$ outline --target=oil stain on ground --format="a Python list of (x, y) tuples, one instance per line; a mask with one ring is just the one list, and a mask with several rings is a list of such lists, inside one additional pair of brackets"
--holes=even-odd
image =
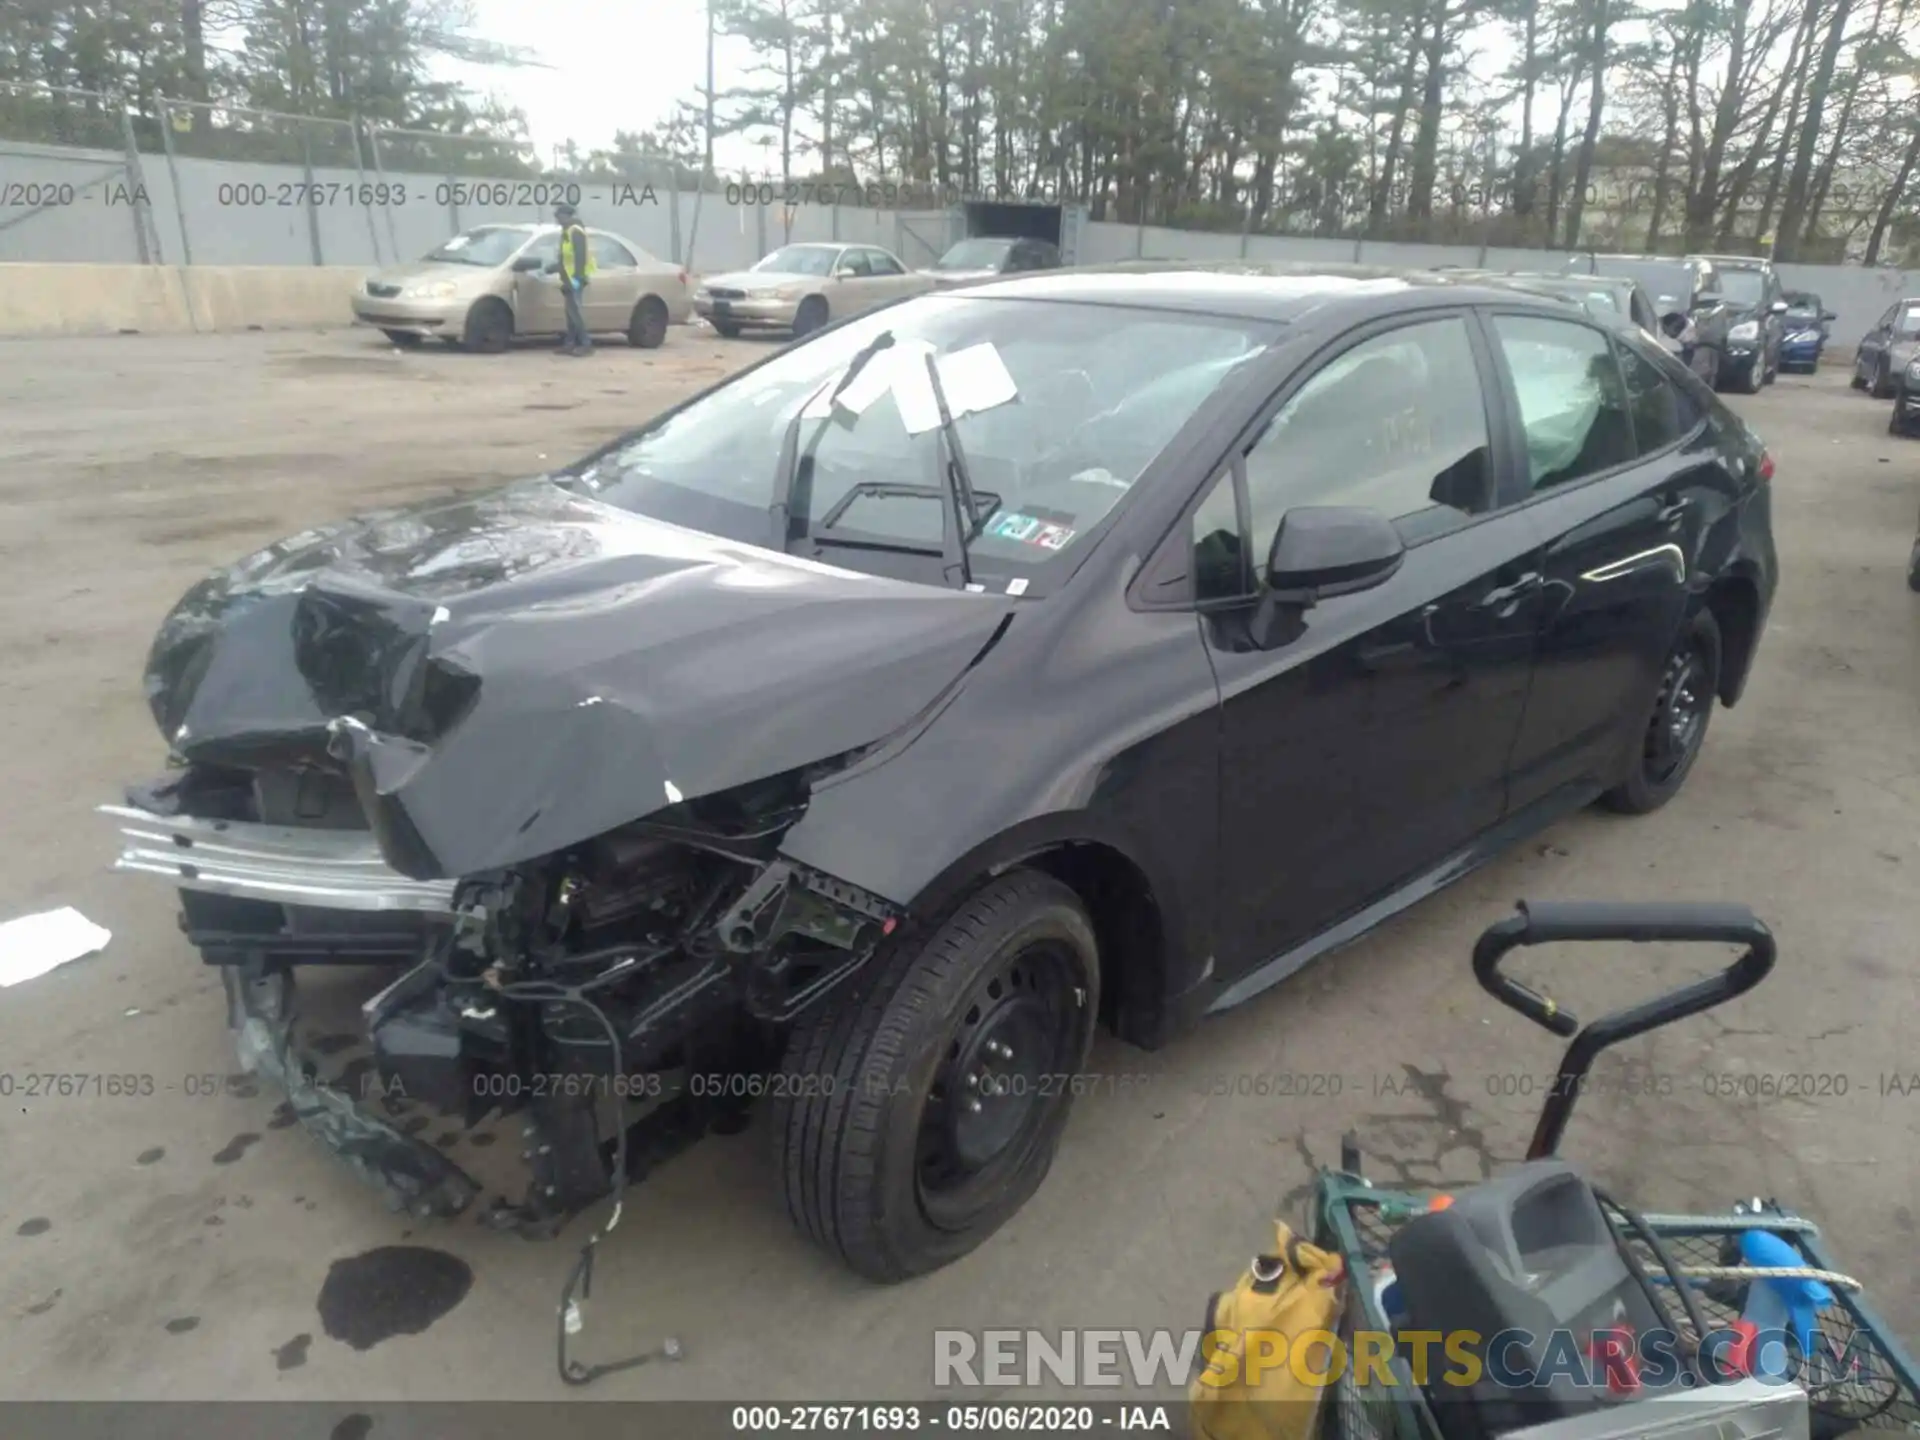
[(136, 1158), (136, 1164), (143, 1166), (154, 1164), (164, 1157), (165, 1152), (163, 1147), (153, 1147), (140, 1153)]
[(168, 1333), (177, 1335), (188, 1333), (198, 1327), (200, 1321), (197, 1316), (187, 1316), (168, 1320), (164, 1327)]
[(233, 1163), (241, 1158), (249, 1147), (260, 1140), (260, 1135), (252, 1132), (246, 1132), (235, 1136), (230, 1142), (213, 1156), (214, 1163), (223, 1165)]
[(386, 1245), (333, 1263), (319, 1294), (317, 1306), (327, 1336), (363, 1351), (396, 1335), (419, 1334), (451, 1310), (467, 1295), (473, 1280), (471, 1267), (454, 1255), (426, 1247)]
[(306, 1364), (308, 1350), (313, 1337), (307, 1333), (301, 1333), (273, 1351), (278, 1371), (284, 1372)]
[(22, 1223), (16, 1230), (17, 1236), (30, 1237), (40, 1235), (51, 1228), (51, 1221), (43, 1217), (33, 1217)]

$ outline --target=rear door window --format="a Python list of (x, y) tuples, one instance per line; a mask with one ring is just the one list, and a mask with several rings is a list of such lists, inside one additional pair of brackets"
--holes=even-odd
[(1531, 489), (1539, 491), (1585, 479), (1633, 459), (1634, 437), (1619, 369), (1608, 337), (1585, 325), (1552, 318), (1504, 314), (1493, 316), (1493, 326), (1512, 381), (1525, 434)]

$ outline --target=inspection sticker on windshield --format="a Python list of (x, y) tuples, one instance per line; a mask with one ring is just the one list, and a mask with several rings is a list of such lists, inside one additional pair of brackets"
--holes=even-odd
[(1063, 550), (1076, 534), (1076, 530), (1056, 525), (1043, 525), (1033, 539), (1033, 543), (1050, 550)]
[(1001, 516), (992, 526), (989, 533), (997, 537), (1017, 541), (1028, 541), (1044, 528), (1040, 520), (1016, 513)]

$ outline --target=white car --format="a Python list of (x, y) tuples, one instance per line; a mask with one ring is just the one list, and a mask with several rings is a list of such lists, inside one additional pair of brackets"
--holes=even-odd
[(937, 286), (932, 276), (911, 272), (893, 253), (876, 246), (859, 244), (803, 243), (782, 246), (745, 271), (706, 277), (694, 291), (694, 309), (723, 336), (732, 337), (747, 329), (788, 330), (797, 338), (833, 321), (895, 300), (925, 293)]

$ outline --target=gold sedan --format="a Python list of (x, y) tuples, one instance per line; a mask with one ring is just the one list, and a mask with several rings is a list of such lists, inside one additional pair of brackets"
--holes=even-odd
[(747, 329), (789, 330), (796, 338), (835, 320), (899, 299), (930, 292), (937, 284), (932, 277), (909, 271), (893, 253), (869, 244), (805, 243), (782, 246), (747, 270), (705, 278), (694, 293), (694, 309), (723, 336), (732, 337)]
[[(481, 226), (456, 235), (418, 262), (381, 271), (368, 278), (351, 299), (356, 322), (378, 328), (397, 345), (411, 346), (433, 336), (471, 350), (497, 354), (518, 338), (557, 338), (565, 332), (565, 307), (558, 274), (560, 228), (549, 223)], [(634, 347), (653, 348), (662, 344), (670, 324), (686, 322), (691, 312), (688, 273), (605, 231), (587, 230), (596, 269), (581, 298), (588, 329), (597, 334), (623, 334)]]

